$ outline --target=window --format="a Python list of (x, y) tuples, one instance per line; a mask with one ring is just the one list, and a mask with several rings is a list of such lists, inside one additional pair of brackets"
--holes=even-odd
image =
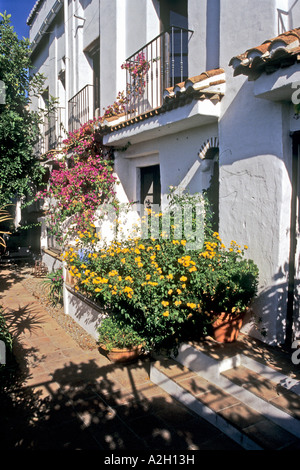
[(160, 0), (160, 9), (161, 29), (162, 31), (167, 30), (172, 26), (177, 26), (188, 29), (187, 0)]
[(140, 168), (140, 181), (141, 187), (140, 192), (141, 196), (140, 199), (140, 203), (145, 207), (150, 208), (153, 204), (157, 205), (161, 205), (161, 194), (160, 171), (160, 165), (151, 165), (153, 166), (144, 167)]
[(91, 55), (93, 62), (93, 76), (94, 96), (94, 111), (100, 108), (100, 51), (98, 48), (97, 50), (93, 52), (92, 57)]
[(100, 45), (100, 41), (98, 37), (95, 41), (85, 49), (85, 52), (89, 58), (93, 72), (93, 91), (94, 101), (93, 105), (94, 109), (94, 116), (96, 110), (100, 108)]

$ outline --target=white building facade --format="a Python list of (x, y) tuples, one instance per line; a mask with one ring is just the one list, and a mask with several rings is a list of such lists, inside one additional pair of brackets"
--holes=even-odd
[[(32, 59), (37, 71), (45, 73), (48, 90), (44, 97), (45, 103), (50, 94), (58, 99), (58, 109), (51, 125), (45, 128), (45, 139), (41, 148), (42, 153), (59, 147), (66, 131), (73, 131), (93, 117), (101, 116), (105, 108), (114, 102), (119, 92), (126, 91), (128, 77), (121, 64), (139, 56), (146, 57), (149, 64), (142, 96), (131, 103), (124, 116), (103, 125), (103, 143), (118, 149), (130, 145), (123, 151), (115, 151), (115, 171), (120, 183), (118, 191), (121, 202), (135, 201), (165, 204), (169, 186), (179, 186), (191, 193), (200, 192), (213, 184), (216, 227), (225, 243), (233, 239), (250, 247), (247, 255), (256, 262), (260, 269), (259, 295), (252, 309), (262, 320), (259, 331), (250, 319), (243, 331), (274, 345), (299, 338), (298, 280), (300, 275), (298, 237), (298, 215), (299, 183), (298, 154), (300, 122), (295, 114), (296, 92), (300, 82), (300, 2), (296, 0), (69, 0), (37, 0), (28, 19), (33, 52)], [(41, 100), (34, 105), (42, 107), (46, 104)], [(260, 336), (260, 329), (266, 330), (266, 336)]]

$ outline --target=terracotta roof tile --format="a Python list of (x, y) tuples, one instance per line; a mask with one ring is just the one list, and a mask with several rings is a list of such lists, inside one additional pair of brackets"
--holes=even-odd
[(27, 21), (26, 20), (27, 25), (30, 25), (32, 22), (39, 8), (43, 2), (45, 0), (36, 0), (36, 1), (33, 7), (28, 16)]
[(228, 64), (234, 67), (234, 76), (241, 74), (247, 75), (249, 80), (254, 80), (260, 76), (263, 72), (270, 73), (281, 67), (285, 67), (291, 65), (299, 60), (300, 34), (300, 28), (295, 28), (266, 41), (260, 45), (249, 49), (243, 53), (233, 57)]

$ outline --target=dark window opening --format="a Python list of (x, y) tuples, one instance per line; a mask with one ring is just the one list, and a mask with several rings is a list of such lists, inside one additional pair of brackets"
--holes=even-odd
[(94, 107), (94, 111), (100, 108), (100, 52), (99, 39), (98, 37), (85, 51), (91, 60), (92, 61), (93, 75), (93, 91), (94, 101), (93, 105)]
[(205, 158), (213, 161), (211, 181), (210, 179), (210, 185), (206, 192), (207, 197), (209, 202), (212, 214), (211, 225), (212, 223), (212, 229), (217, 232), (219, 231), (219, 158), (218, 160), (219, 149), (216, 147), (212, 147), (206, 152)]
[(160, 0), (160, 7), (161, 32), (167, 31), (171, 34), (168, 37), (168, 42), (165, 46), (162, 52), (164, 59), (164, 63), (169, 63), (169, 69), (173, 68), (171, 73), (173, 81), (165, 86), (172, 86), (188, 78), (188, 41), (189, 37), (188, 28), (188, 17), (187, 0)]
[(93, 76), (94, 96), (94, 110), (95, 110), (100, 108), (100, 51), (99, 49), (93, 54), (92, 58), (93, 62)]
[(188, 17), (187, 0), (160, 0), (160, 10), (161, 30), (163, 31), (167, 30), (172, 26), (177, 26), (188, 29)]
[(161, 194), (160, 171), (160, 165), (152, 165), (152, 166), (140, 168), (141, 188), (141, 198), (140, 202), (144, 207), (149, 208), (154, 204), (160, 206), (161, 202)]

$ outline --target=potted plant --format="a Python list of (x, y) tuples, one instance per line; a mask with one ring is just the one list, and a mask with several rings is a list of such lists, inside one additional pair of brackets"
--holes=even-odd
[(112, 315), (103, 319), (99, 328), (98, 327), (100, 349), (112, 362), (130, 362), (135, 360), (140, 356), (143, 351), (144, 340), (139, 333), (134, 330), (131, 325), (121, 321)]
[(243, 248), (234, 241), (231, 241), (230, 246), (227, 250), (220, 238), (218, 233), (215, 232), (211, 240), (204, 243), (204, 249), (199, 255), (201, 262), (197, 264), (197, 270), (191, 280), (191, 284), (200, 301), (201, 308), (201, 312), (209, 316), (211, 320), (211, 333), (215, 340), (222, 343), (236, 340), (240, 329), (242, 325), (245, 314), (249, 309), (250, 303), (257, 293), (258, 275), (258, 269), (256, 265), (252, 260), (244, 258), (244, 252), (249, 247), (245, 246)]

